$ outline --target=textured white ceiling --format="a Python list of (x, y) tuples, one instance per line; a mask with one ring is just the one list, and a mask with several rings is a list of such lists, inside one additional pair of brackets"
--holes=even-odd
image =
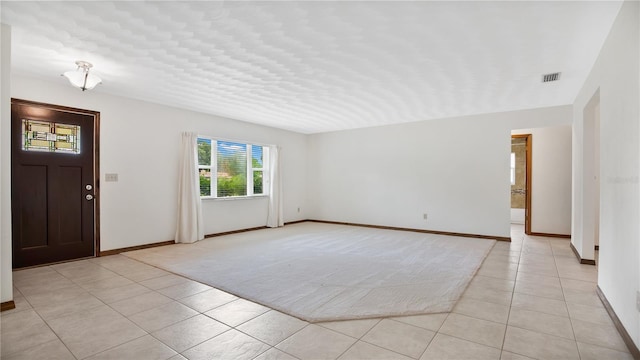
[[(2, 22), (12, 26), (12, 71), (62, 83), (61, 73), (73, 68), (75, 59), (93, 62), (95, 72), (105, 82), (93, 91), (115, 94), (305, 133), (312, 133), (456, 116), (523, 109), (572, 103), (592, 66), (620, 8), (621, 2), (337, 2), (215, 2), (187, 1), (139, 2), (104, 1), (90, 2), (1, 2)], [(562, 71), (560, 82), (541, 84), (542, 73)]]

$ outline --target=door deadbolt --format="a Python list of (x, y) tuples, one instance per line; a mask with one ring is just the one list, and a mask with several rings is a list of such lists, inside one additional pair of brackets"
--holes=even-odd
[(93, 189), (91, 188), (93, 188), (91, 184), (87, 184), (85, 187), (87, 191), (88, 190), (89, 191)]

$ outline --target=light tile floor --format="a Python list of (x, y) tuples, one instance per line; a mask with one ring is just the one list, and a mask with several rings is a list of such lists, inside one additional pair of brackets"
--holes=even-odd
[(568, 240), (525, 236), (521, 227), (513, 226), (511, 243), (497, 242), (452, 313), (311, 324), (260, 305), (120, 255), (84, 260), (14, 272), (14, 295), (17, 308), (0, 314), (1, 347), (0, 356), (4, 359), (289, 359), (632, 359), (596, 294), (597, 267), (579, 264), (570, 249)]

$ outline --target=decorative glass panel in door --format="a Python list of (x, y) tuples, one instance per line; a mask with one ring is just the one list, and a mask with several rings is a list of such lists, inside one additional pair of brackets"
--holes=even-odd
[(80, 126), (78, 125), (37, 121), (36, 120), (22, 119), (22, 124), (23, 144), (22, 149), (28, 151), (39, 151), (80, 154)]

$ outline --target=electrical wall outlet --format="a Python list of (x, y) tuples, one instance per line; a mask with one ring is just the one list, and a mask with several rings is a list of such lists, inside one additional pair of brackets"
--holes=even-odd
[(428, 214), (426, 213), (423, 214), (423, 219), (426, 220), (428, 219)]
[(108, 182), (117, 182), (118, 180), (118, 174), (116, 173), (106, 173), (105, 176), (105, 181)]
[(300, 213), (300, 207), (298, 207), (297, 210), (298, 213)]

